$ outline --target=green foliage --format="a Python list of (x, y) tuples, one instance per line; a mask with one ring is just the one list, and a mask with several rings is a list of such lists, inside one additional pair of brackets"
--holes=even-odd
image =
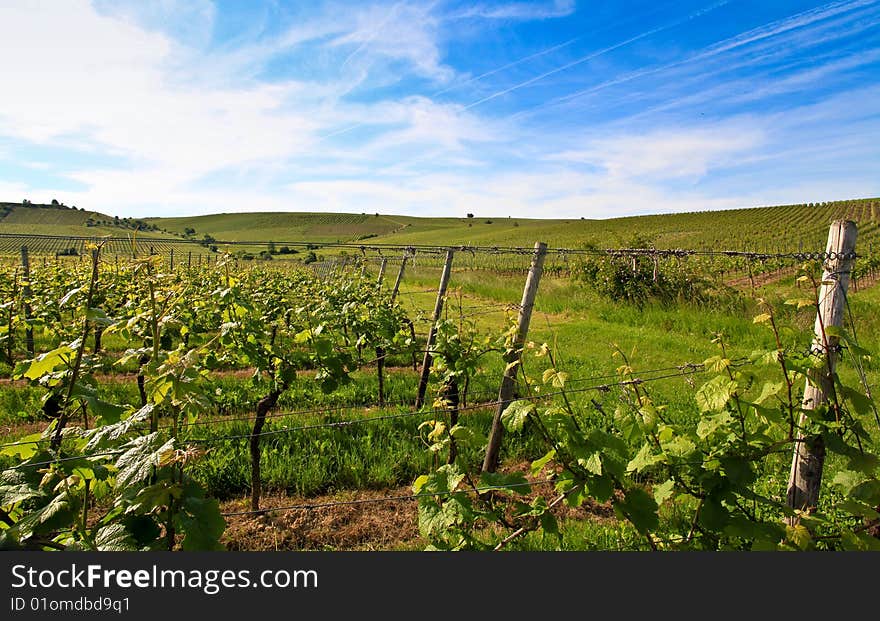
[[(692, 396), (700, 417), (685, 423), (653, 399), (645, 382), (640, 381), (629, 359), (618, 349), (622, 401), (604, 428), (595, 428), (566, 395), (566, 378), (547, 345), (525, 349), (549, 364), (541, 378), (553, 399), (513, 401), (500, 417), (508, 432), (518, 433), (528, 424), (544, 437), (549, 451), (531, 464), (531, 480), (519, 474), (483, 475), (478, 484), (472, 483), (464, 462), (443, 466), (417, 480), (417, 492), (430, 491), (436, 495), (421, 499), (420, 525), (435, 548), (454, 549), (495, 547), (530, 529), (554, 537), (560, 532), (550, 509), (561, 500), (576, 508), (589, 500), (610, 504), (617, 519), (627, 523), (650, 549), (754, 550), (763, 549), (879, 549), (880, 540), (872, 534), (880, 523), (880, 459), (868, 449), (878, 445), (863, 423), (873, 415), (874, 402), (862, 387), (843, 384), (835, 373), (828, 403), (816, 407), (803, 403), (803, 386), (817, 383), (827, 368), (827, 362), (778, 329), (775, 309), (763, 301), (764, 309), (754, 320), (770, 329), (775, 347), (754, 351), (748, 359), (734, 360), (728, 356), (729, 345), (720, 334), (714, 339), (721, 353), (704, 361), (704, 368), (715, 375), (702, 383)], [(792, 452), (802, 437), (822, 439), (830, 458), (844, 465), (827, 485), (818, 506), (804, 509), (787, 507), (784, 489), (769, 489), (767, 474), (776, 472), (783, 486)], [(540, 494), (527, 503), (484, 490), (490, 488), (518, 494), (547, 474), (552, 478), (556, 499)], [(856, 356), (869, 356), (846, 331), (832, 327), (824, 336), (850, 343)], [(812, 311), (816, 304), (793, 301), (792, 305)], [(444, 428), (434, 425), (435, 440), (442, 438)]]

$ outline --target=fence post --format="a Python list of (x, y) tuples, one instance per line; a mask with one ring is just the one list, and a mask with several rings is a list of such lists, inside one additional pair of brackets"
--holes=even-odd
[(169, 261), (169, 271), (172, 272), (174, 271), (174, 249), (173, 246), (170, 250)]
[(450, 276), (454, 252), (450, 248), (446, 253), (445, 261), (438, 290), (438, 293), (432, 318), (432, 322), (428, 337), (426, 344), (415, 407), (417, 409), (421, 408), (424, 402), (432, 360), (432, 356), (430, 351), (436, 337), (437, 324), (440, 319)]
[(21, 260), (23, 271), (23, 279), (22, 298), (24, 317), (26, 324), (25, 340), (26, 344), (26, 348), (31, 358), (35, 356), (34, 334), (32, 326), (30, 324), (31, 316), (30, 299), (32, 294), (32, 290), (30, 284), (30, 268), (28, 246), (24, 245), (21, 248)]
[(383, 281), (386, 268), (387, 264), (387, 257), (382, 257), (379, 270), (377, 281), (377, 286), (380, 287)]
[(393, 303), (397, 296), (402, 279), (404, 274), (408, 256), (406, 253), (404, 253), (391, 295), (391, 302)]
[(504, 357), (505, 369), (499, 392), (497, 409), (494, 415), (482, 469), (485, 472), (494, 472), (498, 466), (503, 430), (501, 415), (514, 398), (515, 380), (528, 330), (548, 245), (542, 242), (537, 242), (525, 285), (519, 311), (517, 331), (513, 347), (507, 351)]
[[(843, 325), (846, 294), (854, 258), (857, 227), (853, 221), (837, 220), (830, 227), (819, 297), (819, 307), (815, 323), (812, 350), (822, 357), (825, 364), (811, 369), (805, 388), (802, 407), (811, 411), (827, 401), (828, 395), (834, 392), (833, 381), (839, 338), (825, 332), (829, 326), (839, 327)], [(817, 505), (820, 490), (825, 454), (824, 440), (821, 435), (806, 435), (800, 430), (795, 446), (787, 492), (787, 505), (794, 509), (806, 509)], [(798, 425), (802, 427), (808, 420), (802, 412)], [(794, 524), (797, 518), (788, 518), (789, 524)]]

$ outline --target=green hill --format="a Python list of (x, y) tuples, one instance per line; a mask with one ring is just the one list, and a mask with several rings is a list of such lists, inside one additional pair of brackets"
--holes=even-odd
[(159, 247), (163, 240), (183, 238), (187, 233), (193, 240), (246, 241), (260, 242), (249, 250), (261, 250), (270, 241), (280, 245), (284, 242), (336, 243), (507, 246), (531, 247), (538, 239), (556, 248), (654, 246), (658, 248), (702, 248), (763, 251), (819, 250), (824, 244), (830, 221), (841, 218), (854, 219), (859, 225), (859, 247), (873, 249), (880, 221), (880, 198), (868, 198), (829, 202), (717, 211), (638, 216), (601, 220), (462, 217), (458, 218), (428, 218), (379, 214), (270, 212), (217, 214), (191, 217), (128, 219), (59, 205), (23, 205), (19, 203), (0, 203), (0, 234), (42, 234), (96, 237), (107, 236), (123, 237), (134, 234)]
[(860, 223), (860, 246), (877, 238), (880, 219), (880, 198), (815, 203), (718, 211), (641, 216), (599, 220), (575, 219), (471, 218), (428, 218), (367, 214), (288, 213), (240, 213), (178, 218), (154, 218), (146, 221), (168, 231), (182, 233), (188, 227), (194, 229), (196, 239), (207, 234), (219, 240), (246, 241), (352, 242), (402, 244), (506, 246), (532, 246), (538, 239), (558, 248), (644, 246), (652, 244), (659, 248), (704, 248), (764, 250), (778, 251), (822, 248), (829, 224), (833, 219), (846, 218)]
[[(127, 238), (135, 242), (138, 252), (144, 254), (154, 249), (158, 253), (167, 253), (170, 248), (167, 240), (178, 239), (177, 235), (163, 231), (157, 226), (140, 219), (115, 217), (98, 212), (83, 210), (61, 204), (44, 204), (0, 202), (0, 254), (16, 254), (28, 235), (59, 236), (59, 239), (28, 240), (27, 245), (33, 254), (83, 254), (87, 238), (99, 239), (104, 237)], [(106, 249), (109, 254), (131, 254), (131, 241), (111, 243)], [(196, 247), (195, 251), (201, 254), (208, 253), (208, 249)], [(81, 238), (67, 240), (62, 237)]]

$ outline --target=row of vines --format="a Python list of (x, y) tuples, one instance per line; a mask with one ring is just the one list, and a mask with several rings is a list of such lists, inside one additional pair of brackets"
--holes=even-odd
[[(534, 531), (561, 540), (557, 508), (605, 505), (631, 530), (634, 546), (649, 549), (875, 549), (880, 547), (880, 465), (876, 435), (870, 430), (877, 412), (867, 384), (843, 384), (838, 374), (828, 403), (814, 409), (803, 404), (804, 389), (828, 361), (810, 348), (811, 335), (779, 328), (780, 309), (764, 299), (756, 323), (765, 324), (775, 345), (744, 358), (731, 356), (726, 336), (716, 334), (717, 356), (664, 373), (662, 369), (642, 369), (620, 349), (615, 376), (596, 382), (571, 377), (554, 345), (518, 342), (516, 322), (491, 330), (463, 314), (434, 318), (429, 362), (435, 397), (419, 409), (401, 408), (391, 415), (416, 420), (415, 437), (427, 454), (424, 471), (411, 478), (421, 535), (436, 549), (500, 549)], [(45, 429), (0, 445), (0, 549), (215, 549), (227, 525), (217, 498), (196, 473), (209, 447), (199, 425), (215, 420), (220, 390), (212, 380), (220, 372), (250, 373), (254, 398), (248, 403), (247, 432), (227, 437), (247, 441), (250, 473), (249, 514), (263, 513), (262, 464), (269, 435), (294, 430), (266, 429), (280, 400), (304, 379), (324, 395), (338, 394), (364, 369), (377, 378), (373, 406), (390, 406), (385, 364), (392, 359), (407, 366), (425, 351), (424, 318), (407, 312), (389, 283), (376, 278), (376, 262), (345, 261), (345, 269), (314, 270), (261, 264), (240, 266), (229, 255), (212, 264), (171, 266), (164, 255), (108, 261), (100, 246), (92, 246), (87, 260), (51, 262), (33, 266), (27, 279), (17, 265), (0, 271), (0, 366), (10, 381), (39, 388)], [(584, 284), (625, 304), (739, 296), (717, 283), (718, 264), (758, 272), (757, 261), (741, 257), (625, 256), (574, 258), (568, 270)], [(834, 470), (817, 507), (789, 507), (783, 484), (795, 445), (816, 436), (822, 438)], [(498, 406), (508, 441), (522, 441), (541, 453), (524, 468), (485, 468), (486, 431), (469, 413)], [(513, 403), (470, 403), (475, 384), (491, 358), (517, 375)], [(785, 303), (803, 313), (817, 312), (822, 271), (817, 261), (792, 265), (791, 259), (767, 269), (791, 270), (802, 295)], [(711, 375), (693, 388), (694, 408), (678, 413), (654, 397), (650, 382), (697, 373)], [(112, 401), (100, 387), (107, 375), (131, 377), (138, 390), (135, 402)], [(851, 331), (828, 327), (825, 337), (840, 342), (855, 366), (868, 358)], [(472, 269), (483, 259), (471, 252)]]

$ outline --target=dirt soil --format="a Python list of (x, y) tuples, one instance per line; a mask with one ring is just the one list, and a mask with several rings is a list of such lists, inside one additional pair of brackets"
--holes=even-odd
[[(424, 549), (428, 543), (418, 533), (417, 503), (413, 499), (357, 503), (358, 501), (412, 495), (409, 485), (395, 488), (376, 490), (357, 490), (307, 498), (277, 494), (262, 497), (261, 507), (270, 510), (258, 515), (227, 516), (227, 528), (221, 540), (228, 550), (247, 551), (338, 550), (359, 550)], [(572, 508), (561, 502), (552, 510), (558, 519), (576, 519), (615, 520), (611, 503), (599, 504), (587, 501), (582, 507)], [(249, 497), (221, 502), (221, 512), (228, 513), (250, 509)], [(339, 502), (353, 503), (305, 509), (271, 511), (271, 508), (307, 504), (311, 506)], [(550, 501), (552, 492), (547, 485), (534, 487), (532, 493), (523, 498), (529, 500), (542, 492)], [(508, 469), (520, 471), (529, 469), (526, 463)]]

